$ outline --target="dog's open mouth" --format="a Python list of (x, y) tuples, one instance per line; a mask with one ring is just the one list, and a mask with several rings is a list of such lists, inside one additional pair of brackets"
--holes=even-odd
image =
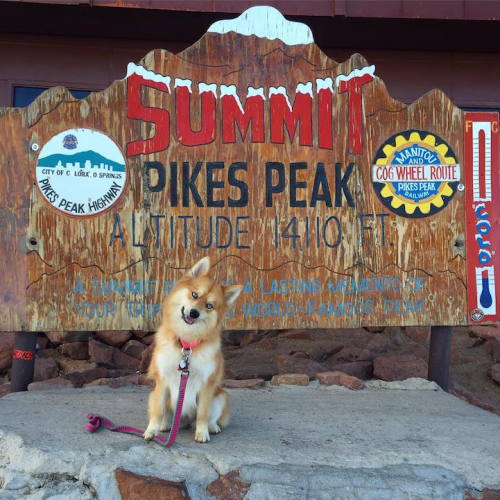
[(181, 310), (181, 312), (182, 318), (186, 324), (191, 325), (195, 322), (195, 319), (189, 316), (186, 316), (184, 312), (184, 305)]

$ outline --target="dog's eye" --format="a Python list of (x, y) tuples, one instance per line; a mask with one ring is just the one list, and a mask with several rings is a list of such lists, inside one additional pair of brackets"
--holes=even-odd
[(192, 297), (195, 299), (196, 299), (198, 298), (198, 294), (197, 293), (193, 291), (192, 293)]
[(214, 306), (212, 305), (214, 304), (208, 303), (206, 305), (207, 310), (208, 309), (213, 309)]

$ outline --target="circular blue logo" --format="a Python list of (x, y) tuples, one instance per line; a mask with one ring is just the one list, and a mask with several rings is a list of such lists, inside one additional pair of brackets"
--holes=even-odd
[(63, 147), (70, 150), (75, 149), (76, 149), (78, 145), (78, 141), (75, 135), (69, 134), (63, 138)]
[(397, 133), (382, 143), (375, 156), (372, 168), (372, 178), (373, 186), (382, 204), (397, 214), (404, 217), (427, 217), (435, 214), (447, 206), (457, 190), (460, 180), (460, 166), (451, 147), (440, 137), (429, 131), (411, 129)]
[[(395, 152), (393, 160), (394, 164), (407, 165), (440, 164), (440, 160), (437, 153), (428, 147), (416, 144), (411, 145)], [(394, 184), (395, 193), (416, 202), (426, 199), (437, 194), (440, 182), (428, 182), (421, 185), (419, 190), (411, 190), (407, 183), (400, 182)]]

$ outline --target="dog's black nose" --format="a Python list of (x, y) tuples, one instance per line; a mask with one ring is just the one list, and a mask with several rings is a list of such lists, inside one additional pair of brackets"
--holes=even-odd
[(189, 316), (194, 319), (198, 318), (200, 314), (198, 310), (194, 309), (191, 309), (189, 313)]

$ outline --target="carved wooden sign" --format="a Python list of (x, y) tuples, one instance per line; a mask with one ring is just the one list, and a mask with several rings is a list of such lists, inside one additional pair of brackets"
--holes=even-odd
[[(216, 22), (199, 41), (177, 55), (158, 49), (128, 67), (126, 77), (78, 102), (64, 88), (51, 88), (26, 109), (3, 109), (0, 115), (0, 219), (3, 227), (0, 247), (4, 261), (2, 293), (0, 297), (1, 329), (40, 330), (154, 329), (158, 323), (162, 299), (183, 271), (203, 255), (211, 255), (219, 280), (244, 284), (242, 296), (226, 321), (227, 328), (352, 327), (363, 325), (450, 325), (497, 320), (494, 244), (498, 244), (498, 119), (495, 114), (465, 116), (443, 93), (435, 89), (408, 106), (391, 98), (375, 69), (358, 53), (342, 64), (331, 60), (315, 45), (308, 26), (288, 21), (272, 7), (253, 7), (235, 19)], [(474, 256), (467, 269), (464, 251)]]

